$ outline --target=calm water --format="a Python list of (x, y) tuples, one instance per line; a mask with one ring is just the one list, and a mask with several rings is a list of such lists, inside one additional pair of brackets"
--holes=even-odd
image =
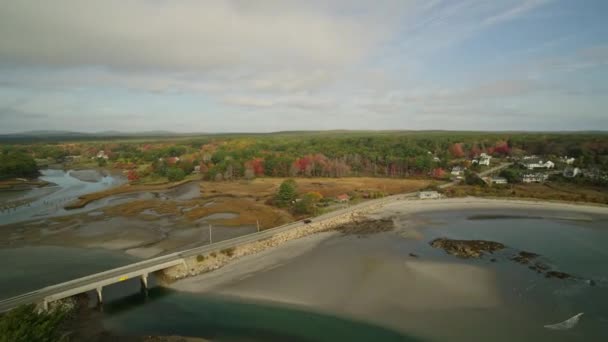
[(138, 259), (119, 252), (97, 249), (70, 248), (62, 247), (42, 246), (38, 247), (28, 247), (5, 249), (0, 249), (0, 295), (0, 299), (6, 298), (39, 289), (43, 287), (74, 279), (80, 277), (114, 268), (138, 261)]
[[(0, 225), (25, 221), (78, 213), (83, 210), (77, 210), (67, 211), (62, 208), (72, 201), (85, 194), (104, 190), (125, 183), (124, 179), (110, 175), (97, 175), (93, 181), (84, 181), (72, 176), (71, 171), (58, 170), (54, 169), (41, 170), (40, 179), (54, 184), (41, 188), (36, 188), (25, 191), (19, 191), (17, 196), (11, 193), (11, 198), (5, 199), (10, 201), (23, 200), (29, 200), (34, 199), (27, 205), (23, 205), (10, 210), (0, 212)], [(85, 171), (95, 173), (98, 171), (93, 170)], [(88, 206), (86, 210), (95, 209)]]
[[(415, 340), (438, 341), (608, 341), (608, 222), (605, 217), (576, 214), (535, 211), (472, 211), (438, 212), (416, 215), (425, 223), (416, 228), (423, 236), (420, 240), (405, 239), (399, 236), (399, 231), (373, 235), (367, 238), (337, 237), (324, 242), (309, 253), (340, 252), (342, 259), (379, 248), (403, 260), (413, 260), (409, 253), (420, 255), (418, 260), (473, 264), (494, 273), (502, 305), (495, 307), (468, 309), (438, 309), (396, 313), (403, 323), (400, 329), (351, 319), (346, 316), (316, 312), (297, 306), (280, 306), (206, 294), (185, 293), (159, 288), (152, 289), (147, 298), (139, 293), (137, 279), (104, 288), (104, 325), (107, 329), (124, 334), (143, 335), (177, 335), (206, 337), (221, 341), (401, 341)], [(14, 294), (127, 263), (133, 260), (120, 254), (94, 250), (37, 247), (0, 251), (3, 273), (0, 279), (0, 293)], [(510, 248), (495, 255), (497, 262), (491, 262), (487, 257), (480, 260), (465, 260), (456, 258), (429, 246), (428, 242), (437, 237), (446, 237), (458, 239), (484, 239), (502, 242)], [(541, 254), (540, 260), (556, 270), (570, 273), (582, 279), (573, 280), (547, 279), (523, 266), (507, 259), (520, 249)], [(544, 325), (561, 322), (580, 312), (585, 312), (580, 322), (571, 329), (560, 331), (545, 329)], [(585, 220), (542, 219), (544, 216), (566, 216)], [(299, 257), (298, 263), (305, 265), (312, 253)], [(520, 216), (514, 217), (491, 218), (498, 214)], [(586, 280), (593, 280), (597, 286), (590, 286)], [(309, 278), (310, 283), (324, 280)], [(282, 279), (274, 279), (279, 286)]]
[[(417, 216), (428, 222), (418, 229), (424, 235), (420, 241), (406, 240), (391, 233), (374, 235), (362, 243), (380, 244), (388, 251), (407, 259), (412, 251), (427, 260), (469, 263), (492, 271), (496, 276), (502, 306), (479, 309), (433, 310), (403, 314), (404, 329), (399, 332), (377, 326), (312, 312), (302, 309), (242, 301), (207, 295), (158, 290), (144, 303), (140, 295), (110, 303), (106, 308), (104, 324), (108, 329), (129, 334), (167, 334), (199, 336), (225, 341), (299, 340), (314, 341), (380, 341), (409, 340), (454, 341), (608, 341), (608, 228), (605, 217), (594, 217), (592, 222), (546, 219), (539, 219), (538, 216), (557, 214), (544, 212), (509, 212), (515, 215), (536, 215), (531, 218), (468, 219), (478, 214), (504, 214), (504, 212), (479, 211), (427, 213)], [(484, 239), (503, 242), (511, 248), (495, 256), (498, 261), (458, 259), (428, 245), (429, 240), (442, 236), (459, 239)], [(571, 273), (583, 279), (579, 280), (547, 279), (522, 265), (509, 261), (508, 257), (519, 250), (533, 251), (542, 255), (540, 260), (557, 270)], [(585, 312), (580, 321), (573, 329), (559, 331), (545, 329), (544, 325), (561, 322), (580, 312)], [(591, 286), (584, 280), (593, 279), (597, 286)], [(337, 250), (336, 241), (331, 241), (332, 248)], [(349, 243), (347, 238), (337, 237)]]

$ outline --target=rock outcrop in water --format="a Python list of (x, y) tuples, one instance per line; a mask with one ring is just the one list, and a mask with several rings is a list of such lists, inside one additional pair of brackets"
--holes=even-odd
[[(503, 244), (495, 241), (477, 240), (457, 240), (445, 238), (438, 238), (428, 243), (435, 248), (440, 248), (444, 250), (449, 254), (463, 258), (480, 258), (486, 253), (491, 253), (502, 250), (508, 248)], [(567, 273), (559, 271), (551, 270), (551, 267), (537, 260), (541, 255), (525, 251), (520, 251), (516, 254), (508, 259), (523, 265), (528, 265), (528, 268), (540, 274), (544, 274), (546, 278), (569, 279), (577, 277)], [(595, 282), (592, 280), (588, 280), (589, 286), (594, 286)], [(490, 262), (496, 262), (497, 258), (492, 258)]]
[(481, 258), (486, 253), (492, 253), (503, 249), (507, 246), (498, 242), (482, 240), (456, 240), (445, 238), (438, 238), (430, 242), (430, 245), (435, 248), (440, 248), (444, 250), (449, 254), (463, 258)]

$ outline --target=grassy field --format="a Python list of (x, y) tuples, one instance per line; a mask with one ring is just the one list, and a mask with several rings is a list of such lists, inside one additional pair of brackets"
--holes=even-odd
[(557, 184), (553, 183), (537, 184), (520, 184), (505, 186), (483, 187), (460, 185), (447, 190), (446, 193), (451, 197), (474, 196), (506, 197), (527, 198), (573, 202), (586, 202), (608, 204), (608, 192), (606, 188), (571, 184)]
[[(200, 182), (201, 197), (185, 201), (175, 201), (155, 199), (134, 201), (106, 208), (102, 211), (109, 217), (116, 216), (132, 217), (136, 216), (147, 220), (155, 220), (160, 215), (170, 215), (180, 217), (185, 221), (192, 222), (213, 214), (222, 213), (235, 213), (238, 217), (213, 220), (210, 223), (228, 226), (253, 225), (260, 223), (261, 228), (270, 228), (293, 221), (294, 217), (286, 210), (266, 204), (266, 200), (274, 196), (279, 186), (286, 179), (280, 178), (262, 178), (249, 181), (215, 182)], [(431, 181), (425, 180), (414, 180), (360, 177), (362, 178), (316, 178), (296, 179), (298, 190), (301, 194), (313, 191), (320, 192), (323, 196), (331, 198), (341, 194), (348, 193), (382, 192), (388, 194), (394, 194), (415, 191), (431, 185)], [(125, 185), (112, 189), (82, 196), (76, 203), (71, 204), (68, 208), (80, 208), (93, 201), (112, 195), (144, 191), (160, 191), (172, 188), (184, 184), (188, 180), (176, 183), (155, 185)]]
[[(220, 198), (209, 200), (198, 199), (180, 202), (159, 200), (155, 199), (151, 200), (140, 200), (109, 207), (103, 210), (106, 215), (111, 216), (138, 217), (144, 219), (154, 220), (158, 219), (158, 215), (169, 215), (181, 217), (188, 222), (193, 222), (213, 214), (226, 213), (231, 213), (239, 215), (233, 218), (217, 219), (209, 220), (210, 223), (225, 226), (256, 225), (258, 221), (261, 228), (270, 228), (293, 221), (293, 217), (289, 213), (284, 210), (267, 205), (262, 202), (258, 202), (252, 199), (242, 198)], [(147, 210), (151, 210), (155, 214), (146, 214)]]
[[(428, 180), (421, 180), (386, 178), (358, 177), (352, 177), (348, 178), (295, 178), (297, 184), (299, 193), (303, 193), (315, 191), (320, 193), (325, 197), (334, 197), (341, 194), (352, 192), (383, 192), (387, 194), (394, 194), (415, 191), (431, 185), (432, 181)], [(246, 197), (257, 198), (268, 198), (274, 195), (278, 188), (285, 178), (259, 178), (249, 181), (219, 182), (207, 182), (201, 183), (201, 196), (207, 198), (219, 196)]]

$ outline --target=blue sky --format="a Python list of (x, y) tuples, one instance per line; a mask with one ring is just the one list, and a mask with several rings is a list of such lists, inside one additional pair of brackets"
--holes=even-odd
[(0, 134), (27, 130), (122, 131), (169, 130), (179, 132), (266, 132), (284, 130), (349, 129), (551, 130), (608, 130), (608, 27), (604, 17), (608, 10), (607, 1), (541, 0), (396, 0), (280, 1), (110, 0), (104, 1), (58, 0), (50, 2), (0, 0)]

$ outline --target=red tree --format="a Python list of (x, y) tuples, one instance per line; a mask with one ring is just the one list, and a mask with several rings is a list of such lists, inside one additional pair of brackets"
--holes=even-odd
[(131, 170), (128, 172), (128, 176), (127, 176), (129, 181), (132, 182), (139, 180), (139, 175), (136, 170)]
[(263, 176), (264, 174), (264, 159), (260, 158), (255, 158), (250, 162), (251, 164), (251, 168), (252, 168), (255, 175), (258, 176)]
[(462, 145), (462, 143), (456, 143), (451, 146), (450, 145), (449, 151), (452, 155), (452, 156), (456, 158), (460, 158), (464, 157), (465, 154)]
[(507, 143), (506, 141), (498, 141), (495, 145), (494, 152), (497, 153), (504, 155), (506, 155), (510, 154), (510, 148)]
[(441, 168), (435, 168), (434, 170), (433, 168), (431, 175), (435, 178), (444, 178), (446, 174), (446, 171)]

